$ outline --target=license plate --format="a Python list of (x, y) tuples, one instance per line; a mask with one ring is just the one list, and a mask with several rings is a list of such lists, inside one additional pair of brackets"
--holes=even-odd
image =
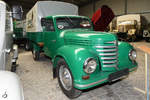
[(128, 68), (120, 71), (118, 71), (109, 75), (108, 81), (111, 82), (115, 81), (127, 76), (129, 73), (129, 69)]

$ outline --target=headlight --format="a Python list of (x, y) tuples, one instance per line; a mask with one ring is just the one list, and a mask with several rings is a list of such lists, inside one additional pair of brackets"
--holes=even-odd
[(95, 59), (91, 58), (90, 58), (86, 59), (86, 61), (84, 63), (84, 67), (83, 68), (85, 72), (89, 74), (94, 72), (96, 68), (97, 64)]
[(148, 30), (144, 30), (143, 35), (146, 36), (150, 33), (149, 32)]
[(136, 57), (137, 57), (136, 52), (136, 51), (132, 49), (129, 53), (129, 56), (130, 60), (135, 61)]

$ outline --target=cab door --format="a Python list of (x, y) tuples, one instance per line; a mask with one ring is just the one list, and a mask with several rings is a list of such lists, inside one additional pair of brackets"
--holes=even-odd
[(55, 27), (54, 29), (54, 24), (52, 18), (48, 19), (45, 20), (44, 37), (44, 51), (47, 56), (52, 57), (53, 57), (54, 53), (55, 55), (56, 49), (56, 44), (57, 46), (56, 41), (57, 41)]

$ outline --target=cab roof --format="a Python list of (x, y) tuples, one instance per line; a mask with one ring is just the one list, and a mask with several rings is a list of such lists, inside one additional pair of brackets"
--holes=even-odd
[(52, 16), (48, 16), (44, 18), (52, 18), (65, 17), (70, 17), (81, 18), (85, 18), (89, 19), (89, 18), (85, 16), (73, 15), (56, 15)]

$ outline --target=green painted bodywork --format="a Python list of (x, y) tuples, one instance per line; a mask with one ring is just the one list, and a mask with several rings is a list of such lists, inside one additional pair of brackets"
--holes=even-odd
[(26, 38), (23, 34), (23, 27), (18, 28), (17, 26), (16, 28), (16, 21), (14, 21), (13, 24), (13, 34), (14, 36), (13, 37), (14, 43), (19, 44), (21, 44), (25, 42)]
[(13, 29), (15, 36), (14, 38), (16, 39), (20, 39), (23, 38), (23, 28), (17, 28), (16, 26), (16, 22), (14, 20), (13, 25)]
[[(74, 87), (78, 89), (85, 89), (90, 88), (108, 81), (108, 76), (112, 73), (122, 70), (128, 67), (130, 71), (134, 71), (137, 66), (137, 63), (130, 60), (128, 55), (129, 55), (130, 50), (134, 49), (130, 44), (123, 42), (118, 42), (118, 47), (117, 45), (118, 51), (118, 59), (117, 57), (118, 63), (117, 68), (113, 67), (103, 67), (103, 61), (101, 58), (104, 56), (100, 56), (98, 51), (97, 53), (96, 49), (97, 50), (96, 46), (111, 46), (115, 44), (104, 44), (107, 42), (113, 41), (117, 41), (117, 37), (113, 34), (105, 32), (99, 32), (93, 31), (93, 26), (89, 29), (73, 29), (61, 30), (57, 28), (56, 23), (56, 18), (62, 17), (66, 17), (64, 16), (48, 16), (47, 19), (52, 19), (54, 24), (55, 30), (54, 32), (48, 32), (43, 29), (43, 32), (28, 32), (28, 36), (27, 34), (28, 39), (32, 42), (31, 45), (35, 50), (44, 51), (44, 53), (48, 56), (52, 58), (53, 63), (53, 67), (56, 68), (57, 61), (61, 58), (64, 58), (69, 67), (70, 71), (71, 70), (74, 81)], [(86, 59), (91, 57), (95, 59), (97, 61), (97, 65), (96, 69), (92, 74), (88, 74), (84, 72), (83, 67), (83, 65)], [(82, 76), (85, 76), (88, 75), (91, 77), (89, 79), (85, 80), (82, 79)], [(43, 48), (42, 48), (37, 45), (39, 42), (43, 42), (44, 44)], [(87, 17), (79, 16), (68, 16), (71, 17), (80, 17), (89, 19)]]
[(15, 39), (19, 39), (23, 38), (23, 28), (14, 28)]

